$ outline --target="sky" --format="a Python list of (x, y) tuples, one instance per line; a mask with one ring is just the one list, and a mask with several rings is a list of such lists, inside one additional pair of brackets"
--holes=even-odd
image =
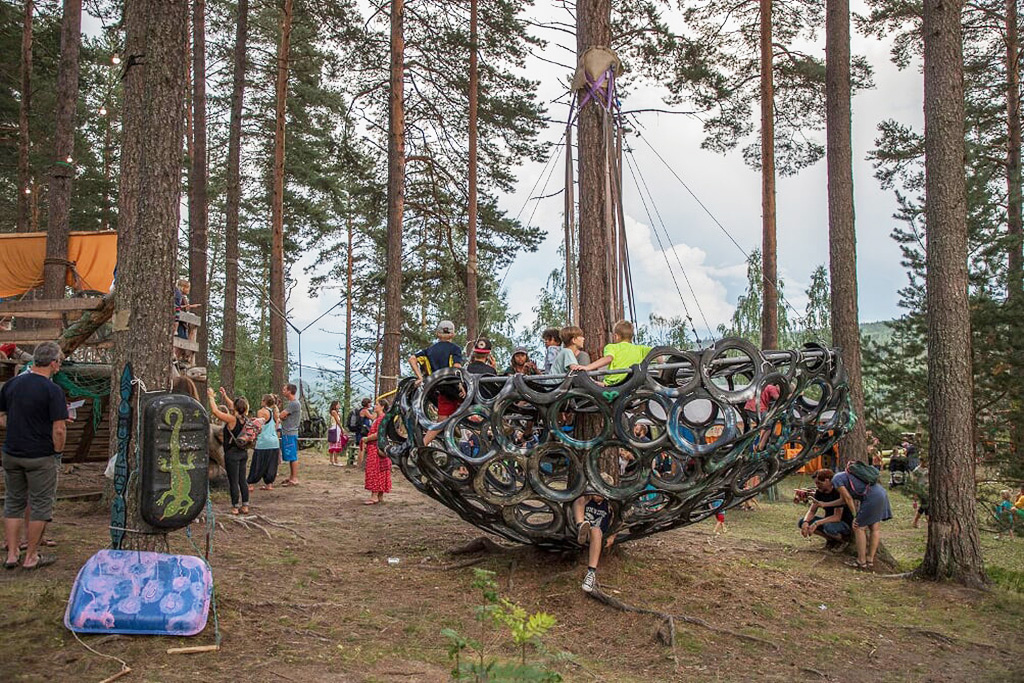
[[(761, 235), (760, 173), (745, 166), (739, 149), (724, 155), (700, 149), (704, 131), (696, 117), (644, 112), (640, 116), (642, 140), (632, 138), (633, 160), (657, 208), (653, 222), (627, 169), (624, 173), (625, 220), (640, 323), (652, 312), (668, 317), (690, 312), (702, 337), (719, 324), (727, 323), (746, 285), (745, 254), (759, 247)], [(854, 175), (860, 319), (865, 322), (890, 319), (900, 314), (897, 291), (907, 282), (898, 247), (890, 237), (896, 204), (892, 191), (882, 191), (867, 158), (881, 121), (892, 117), (920, 129), (923, 121), (923, 84), (918, 64), (900, 72), (889, 62), (889, 44), (852, 32), (852, 53), (866, 56), (874, 71), (874, 88), (853, 96)], [(815, 266), (828, 264), (828, 233), (825, 160), (793, 177), (777, 179), (778, 267), (789, 303), (802, 315), (806, 303), (805, 290)], [(536, 201), (530, 197), (552, 194), (561, 187), (564, 163), (560, 158), (548, 184), (543, 184), (552, 168), (540, 162), (521, 166), (515, 193), (498, 197), (502, 209), (545, 230), (548, 235), (535, 253), (520, 255), (508, 270), (504, 280), (511, 309), (523, 328), (534, 320), (532, 309), (551, 269), (561, 268), (562, 196)], [(343, 346), (343, 308), (338, 308), (302, 334), (303, 364), (338, 369), (341, 362), (328, 356)], [(290, 269), (297, 284), (288, 305), (293, 324), (303, 329), (338, 301), (338, 289), (324, 290), (319, 297), (308, 296), (307, 256)], [(568, 113), (564, 91), (567, 71), (536, 59), (528, 63), (528, 73), (541, 82), (537, 92), (553, 120), (564, 120)], [(623, 109), (669, 108), (663, 101), (665, 90), (646, 85), (631, 87)], [(555, 144), (563, 137), (564, 125), (551, 124), (541, 138)], [(546, 0), (537, 0), (535, 20), (553, 11)], [(565, 60), (565, 52), (551, 44), (547, 58)], [(289, 351), (296, 360), (297, 336), (289, 329)], [(672, 269), (684, 294), (682, 302), (672, 283)], [(662, 224), (665, 230), (660, 245), (652, 226)], [(852, 11), (867, 12), (862, 0), (854, 0)], [(99, 30), (89, 17), (83, 24), (86, 31)], [(458, 322), (459, 311), (449, 315)]]

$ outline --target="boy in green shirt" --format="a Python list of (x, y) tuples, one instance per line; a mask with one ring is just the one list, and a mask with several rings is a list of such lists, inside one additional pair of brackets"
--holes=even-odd
[[(607, 366), (612, 369), (628, 368), (641, 362), (651, 350), (651, 347), (633, 344), (634, 330), (633, 324), (625, 320), (619, 320), (613, 327), (613, 333), (614, 343), (608, 344), (604, 347), (603, 357), (586, 365), (577, 365), (570, 367), (573, 370), (593, 371)], [(609, 385), (618, 383), (626, 378), (627, 374), (612, 374), (605, 377), (604, 384)]]

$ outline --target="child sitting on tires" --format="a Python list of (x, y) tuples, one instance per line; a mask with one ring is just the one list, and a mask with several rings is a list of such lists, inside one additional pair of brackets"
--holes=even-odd
[[(578, 526), (577, 542), (583, 546), (589, 545), (588, 558), (588, 569), (582, 584), (582, 590), (589, 593), (594, 590), (596, 583), (596, 573), (602, 550), (613, 545), (616, 535), (605, 536), (611, 523), (612, 515), (609, 501), (599, 494), (583, 495), (573, 502), (574, 519)], [(605, 484), (613, 486), (615, 481), (609, 474), (602, 472), (601, 477)]]

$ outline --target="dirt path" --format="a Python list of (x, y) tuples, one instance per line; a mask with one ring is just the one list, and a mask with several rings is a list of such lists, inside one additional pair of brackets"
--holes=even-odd
[[(671, 532), (624, 546), (603, 563), (600, 577), (605, 590), (621, 600), (661, 611), (698, 617), (718, 626), (773, 642), (778, 649), (680, 623), (674, 648), (656, 642), (657, 618), (616, 612), (589, 599), (578, 589), (583, 567), (579, 561), (522, 548), (483, 557), (477, 566), (495, 571), (502, 594), (533, 610), (555, 614), (559, 623), (546, 640), (549, 651), (569, 653), (550, 665), (568, 680), (833, 681), (1003, 681), (1024, 679), (1024, 643), (1019, 629), (1024, 620), (1024, 596), (999, 590), (983, 593), (855, 573), (800, 539), (772, 541), (796, 508), (779, 504), (759, 513), (729, 513), (730, 535), (713, 538), (710, 523)], [(473, 607), (482, 603), (470, 567), (445, 569), (478, 556), (452, 557), (445, 552), (480, 535), (440, 505), (420, 495), (396, 472), (394, 492), (382, 506), (363, 506), (362, 472), (327, 466), (325, 456), (303, 452), (300, 487), (253, 492), (252, 512), (294, 528), (297, 533), (264, 524), (266, 532), (228, 521), (226, 490), (213, 492), (219, 522), (212, 557), (223, 642), (221, 652), (195, 655), (166, 655), (166, 648), (213, 643), (213, 623), (196, 638), (86, 637), (99, 651), (125, 659), (134, 671), (126, 680), (191, 681), (439, 681), (448, 679), (447, 641), (439, 634), (445, 626), (481, 640), (490, 655), (515, 656), (500, 633), (475, 621)], [(4, 680), (101, 680), (117, 672), (120, 665), (87, 652), (61, 624), (68, 593), (77, 570), (107, 539), (105, 512), (88, 503), (61, 503), (51, 535), (58, 541), (59, 564), (34, 574), (17, 570), (0, 575)], [(183, 532), (172, 536), (173, 552), (191, 552)]]

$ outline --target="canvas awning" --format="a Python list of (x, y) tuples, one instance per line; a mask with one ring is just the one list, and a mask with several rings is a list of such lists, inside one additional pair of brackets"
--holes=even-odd
[[(76, 289), (107, 292), (112, 285), (117, 258), (117, 233), (113, 231), (91, 232), (74, 232), (70, 234), (67, 259), (74, 265), (67, 274), (67, 285)], [(0, 298), (15, 297), (42, 285), (46, 244), (46, 233), (0, 233)]]

